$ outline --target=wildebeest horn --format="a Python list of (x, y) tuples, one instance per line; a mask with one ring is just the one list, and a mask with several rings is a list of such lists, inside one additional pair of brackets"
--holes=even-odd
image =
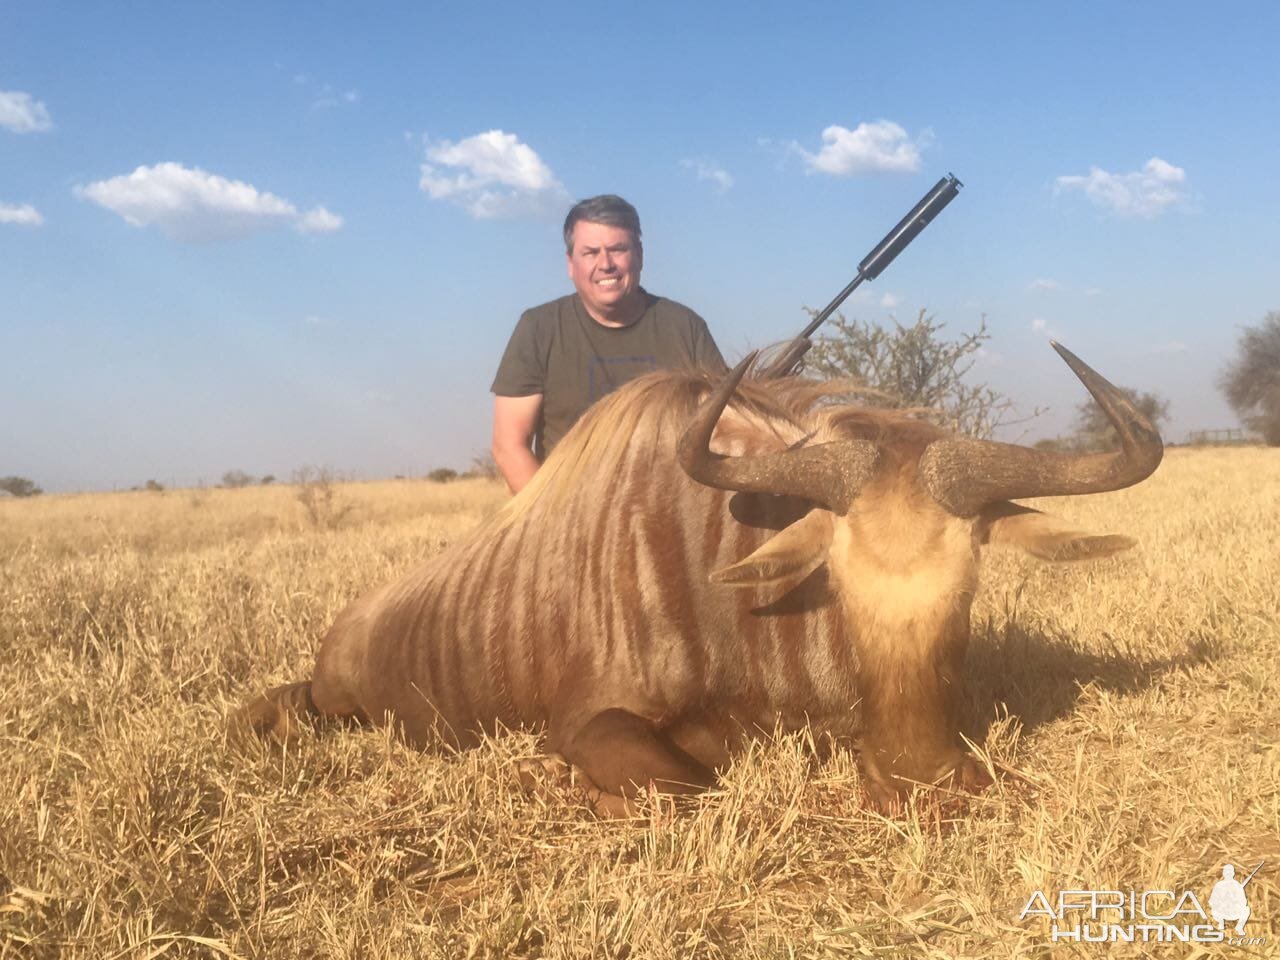
[(935, 441), (923, 453), (919, 467), (924, 484), (936, 501), (955, 516), (972, 516), (989, 503), (1018, 498), (1098, 493), (1120, 489), (1140, 482), (1152, 473), (1162, 460), (1163, 446), (1157, 429), (1123, 393), (1059, 343), (1050, 342), (1094, 397), (1121, 438), (1121, 450), (1096, 454), (1060, 454), (990, 441), (951, 439)]
[(738, 364), (704, 401), (680, 440), (677, 449), (678, 460), (688, 475), (698, 482), (720, 489), (803, 497), (839, 514), (844, 514), (874, 470), (879, 451), (870, 440), (841, 441), (757, 456), (727, 457), (709, 451), (710, 440), (720, 416), (738, 384), (757, 356), (753, 351)]

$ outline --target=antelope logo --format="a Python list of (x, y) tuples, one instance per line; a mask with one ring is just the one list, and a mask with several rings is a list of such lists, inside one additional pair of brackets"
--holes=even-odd
[[(1041, 916), (1048, 921), (1050, 940), (1083, 943), (1152, 942), (1224, 943), (1231, 946), (1264, 946), (1267, 942), (1267, 937), (1247, 936), (1245, 926), (1251, 915), (1245, 888), (1264, 864), (1264, 860), (1242, 881), (1235, 880), (1235, 866), (1228, 864), (1222, 867), (1222, 878), (1214, 886), (1208, 899), (1208, 911), (1194, 892), (1189, 890), (1061, 890), (1052, 899), (1040, 891), (1033, 892), (1019, 915), (1020, 920)], [(1226, 931), (1225, 924), (1234, 921), (1234, 932)]]

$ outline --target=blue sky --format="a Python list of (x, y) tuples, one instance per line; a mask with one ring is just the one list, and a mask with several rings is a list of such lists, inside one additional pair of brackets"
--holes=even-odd
[(475, 4), (65, 3), (0, 2), (0, 473), (26, 475), (50, 491), (216, 482), (227, 469), (282, 476), (311, 463), (370, 478), (465, 464), (488, 446), (492, 372), (521, 310), (569, 291), (558, 229), (571, 199), (617, 191), (639, 207), (645, 231), (645, 286), (702, 313), (727, 356), (788, 337), (853, 277), (858, 260), (941, 175), (953, 171), (966, 185), (959, 198), (885, 273), (846, 304), (846, 314), (879, 323), (929, 310), (958, 334), (986, 318), (993, 339), (974, 373), (1027, 408), (1049, 406), (1028, 437), (1065, 430), (1084, 393), (1045, 342), (1054, 335), (1117, 383), (1162, 393), (1173, 403), (1167, 437), (1237, 424), (1214, 386), (1241, 328), (1276, 308), (1280, 85), (1274, 65), (1280, 6), (1268, 3), (1060, 4)]

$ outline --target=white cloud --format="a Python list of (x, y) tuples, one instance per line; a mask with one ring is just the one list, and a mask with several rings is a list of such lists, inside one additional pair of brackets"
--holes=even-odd
[(1062, 284), (1055, 280), (1044, 278), (1037, 278), (1028, 285), (1029, 291), (1057, 291), (1062, 289)]
[(912, 173), (918, 171), (921, 165), (920, 148), (929, 138), (927, 133), (913, 142), (903, 127), (891, 121), (880, 120), (870, 123), (860, 123), (853, 131), (838, 125), (828, 126), (822, 133), (823, 145), (817, 154), (810, 153), (796, 142), (792, 142), (791, 149), (801, 155), (811, 170), (835, 176), (853, 176), (872, 173)]
[(1084, 290), (1084, 295), (1090, 297), (1094, 297), (1102, 295), (1104, 291), (1100, 288), (1096, 287), (1091, 287)]
[(140, 166), (131, 173), (74, 188), (76, 194), (118, 214), (132, 226), (142, 227), (154, 225), (171, 238), (191, 242), (201, 242), (245, 235), (257, 230), (288, 224), (305, 233), (331, 232), (342, 226), (342, 218), (320, 206), (302, 213), (290, 202), (242, 181), (226, 179), (197, 168), (189, 168), (177, 163), (167, 162), (151, 166)]
[(44, 103), (33, 99), (28, 93), (17, 91), (0, 91), (0, 126), (16, 133), (42, 132), (52, 129), (53, 124), (49, 113)]
[(38, 226), (44, 223), (44, 219), (37, 209), (30, 204), (16, 205), (0, 203), (0, 224), (11, 224), (27, 226)]
[(1055, 192), (1070, 190), (1081, 190), (1094, 205), (1122, 216), (1154, 217), (1169, 207), (1185, 199), (1186, 173), (1184, 169), (1173, 165), (1157, 157), (1152, 157), (1140, 171), (1118, 174), (1092, 167), (1087, 175), (1058, 176), (1055, 181)]
[(339, 215), (334, 214), (322, 206), (318, 206), (299, 216), (295, 226), (302, 233), (332, 233), (343, 227), (344, 219)]
[(1190, 350), (1189, 346), (1184, 342), (1176, 340), (1172, 340), (1156, 346), (1151, 351), (1158, 354), (1186, 353)]
[(881, 298), (879, 302), (881, 307), (888, 309), (892, 309), (896, 307), (901, 303), (900, 298), (891, 293), (886, 292)]
[(681, 161), (682, 166), (695, 172), (698, 179), (712, 181), (715, 185), (716, 192), (722, 194), (726, 192), (732, 187), (734, 182), (731, 175), (712, 161), (707, 159), (701, 158), (697, 159), (686, 159)]
[(355, 104), (359, 102), (359, 92), (353, 89), (340, 93), (336, 92), (331, 85), (326, 83), (321, 87), (311, 105), (312, 110), (320, 110), (336, 107), (343, 103), (350, 104)]
[[(345, 104), (354, 105), (360, 101), (360, 92), (352, 87), (344, 90), (305, 71), (294, 71), (289, 75), (293, 86), (310, 99), (310, 110), (317, 111), (328, 110)], [(286, 65), (277, 61), (274, 65), (277, 71), (286, 72)]]
[(1030, 328), (1036, 333), (1045, 335), (1051, 339), (1060, 339), (1060, 334), (1053, 328), (1049, 324), (1045, 319), (1037, 317), (1030, 320)]
[(496, 129), (457, 141), (426, 141), (426, 161), (421, 166), (420, 188), (433, 199), (450, 201), (463, 207), (477, 220), (560, 214), (569, 201), (568, 192), (534, 150), (514, 135)]

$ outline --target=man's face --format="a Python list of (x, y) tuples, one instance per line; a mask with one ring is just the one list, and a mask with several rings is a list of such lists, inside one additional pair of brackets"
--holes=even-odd
[(590, 312), (608, 318), (638, 290), (642, 265), (642, 249), (627, 229), (580, 220), (574, 226), (572, 251), (567, 255), (569, 277)]

